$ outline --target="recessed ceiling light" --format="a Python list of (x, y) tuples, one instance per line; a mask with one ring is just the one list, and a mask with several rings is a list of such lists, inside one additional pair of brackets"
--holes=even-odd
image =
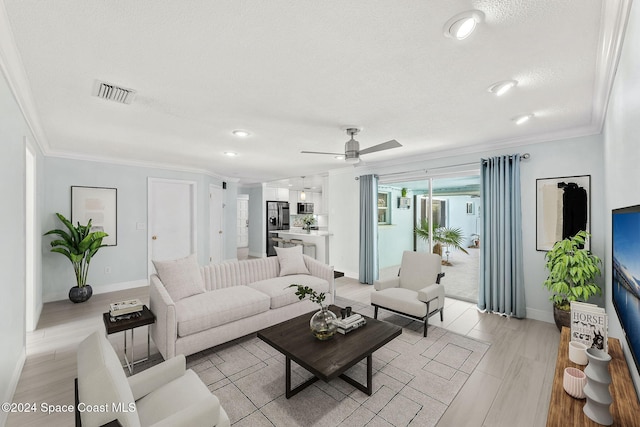
[(246, 137), (250, 135), (250, 132), (240, 129), (235, 129), (237, 130), (233, 130), (232, 133), (234, 136), (241, 137)]
[(502, 96), (503, 95), (513, 88), (517, 86), (518, 82), (515, 80), (507, 80), (496, 83), (488, 88), (488, 91), (498, 96)]
[(225, 155), (230, 157), (234, 157), (238, 155), (236, 152), (226, 151), (224, 153)]
[(514, 117), (512, 120), (518, 125), (520, 125), (528, 121), (535, 116), (533, 115), (535, 114), (525, 114), (527, 115), (522, 115)]
[(465, 39), (470, 35), (471, 35), (476, 28), (478, 23), (482, 22), (484, 19), (484, 13), (477, 10), (470, 10), (456, 15), (447, 21), (444, 27), (444, 35), (459, 40)]

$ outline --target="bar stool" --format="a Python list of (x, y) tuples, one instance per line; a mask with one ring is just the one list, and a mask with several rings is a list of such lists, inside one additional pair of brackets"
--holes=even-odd
[[(316, 245), (313, 243), (306, 242), (300, 239), (292, 239), (289, 241), (293, 246), (299, 245), (303, 246), (303, 253), (313, 257), (315, 260), (316, 258)], [(307, 248), (312, 249), (313, 249), (313, 255), (310, 255), (306, 250)]]
[(286, 247), (286, 243), (287, 244), (290, 242), (280, 237), (271, 237), (272, 240), (275, 244), (275, 246), (282, 247)]

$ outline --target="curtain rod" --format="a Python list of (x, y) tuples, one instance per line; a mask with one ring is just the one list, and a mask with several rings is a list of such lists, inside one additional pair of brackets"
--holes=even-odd
[[(377, 175), (379, 174), (374, 174), (374, 176), (379, 177), (384, 177), (396, 175), (406, 174), (418, 172), (423, 172), (426, 174), (432, 170), (444, 169), (463, 166), (467, 166), (478, 165), (478, 162), (470, 162), (468, 163), (456, 164), (452, 165), (437, 167), (426, 169), (420, 169), (408, 171), (399, 172)], [(530, 153), (525, 153), (519, 156), (521, 160), (526, 160), (530, 158)], [(355, 180), (359, 180), (359, 177), (355, 177)]]

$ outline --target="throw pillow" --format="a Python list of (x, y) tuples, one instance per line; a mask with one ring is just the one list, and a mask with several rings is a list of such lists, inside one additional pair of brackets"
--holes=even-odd
[(303, 250), (302, 246), (293, 246), (295, 247), (285, 248), (275, 247), (280, 266), (280, 276), (299, 274), (310, 274), (310, 273), (305, 264), (303, 256)]
[(174, 302), (190, 296), (205, 292), (204, 284), (198, 263), (196, 255), (192, 254), (187, 257), (179, 259), (166, 261), (153, 261), (155, 268), (160, 279)]

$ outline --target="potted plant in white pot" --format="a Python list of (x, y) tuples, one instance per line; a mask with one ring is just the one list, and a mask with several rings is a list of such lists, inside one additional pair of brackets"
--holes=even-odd
[(556, 242), (553, 246), (545, 255), (546, 263), (545, 267), (550, 272), (543, 285), (552, 292), (550, 298), (554, 306), (554, 320), (559, 330), (564, 326), (570, 327), (570, 301), (577, 301), (585, 302), (591, 297), (602, 292), (600, 286), (593, 280), (601, 274), (600, 265), (601, 259), (584, 248), (585, 241), (591, 235), (585, 231), (579, 231), (575, 236)]
[(92, 226), (91, 220), (84, 226), (79, 223), (75, 226), (61, 214), (57, 213), (55, 214), (66, 227), (68, 231), (58, 229), (54, 229), (47, 232), (43, 235), (56, 235), (61, 238), (54, 240), (50, 243), (52, 247), (51, 252), (56, 252), (62, 254), (69, 259), (72, 265), (76, 279), (76, 286), (72, 287), (69, 292), (69, 298), (72, 302), (77, 303), (86, 301), (92, 296), (92, 287), (86, 283), (91, 259), (103, 245), (101, 240), (109, 235), (102, 231), (91, 231)]

